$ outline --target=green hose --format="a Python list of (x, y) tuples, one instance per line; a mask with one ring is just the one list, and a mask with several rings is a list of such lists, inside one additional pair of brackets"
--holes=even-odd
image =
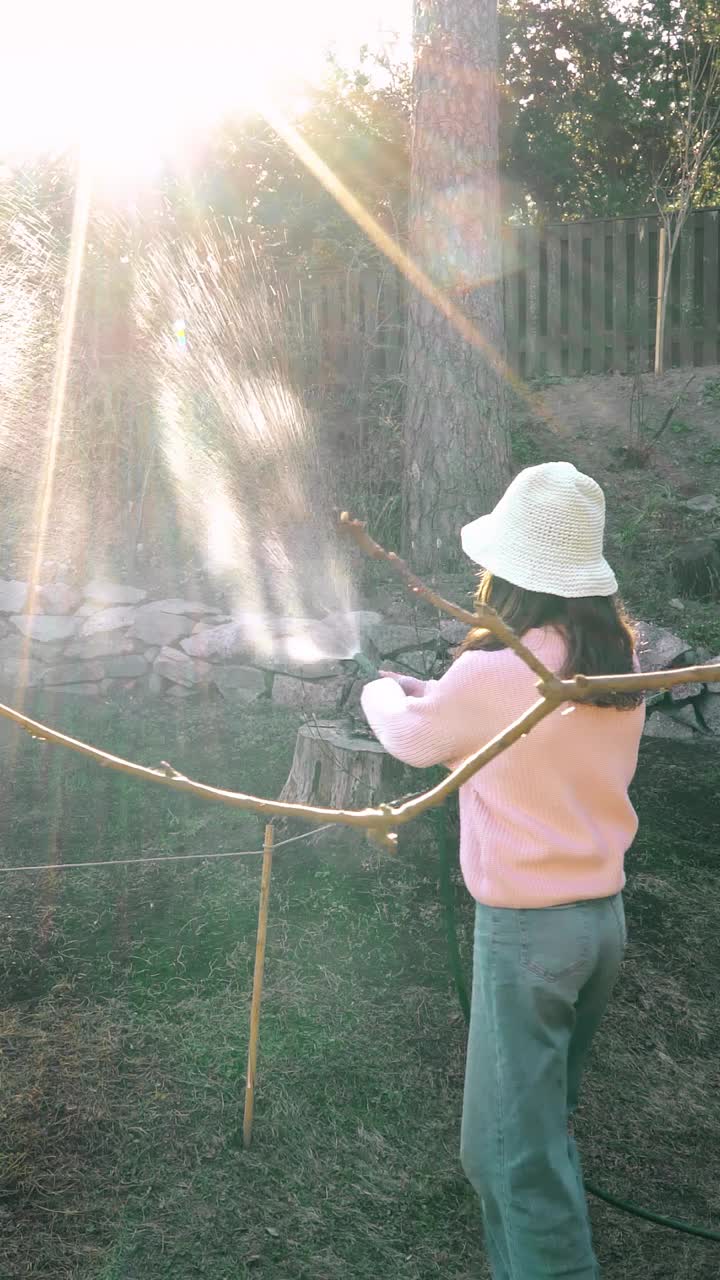
[[(430, 813), (436, 829), (439, 857), (439, 875), (441, 895), (443, 900), (447, 946), (450, 966), (464, 1020), (469, 1026), (470, 1018), (470, 1005), (467, 988), (462, 971), (458, 944), (451, 875), (447, 816), (446, 805)], [(604, 1192), (589, 1182), (585, 1182), (585, 1188), (593, 1195), (619, 1210), (669, 1229), (710, 1240), (720, 1241), (720, 1232), (715, 1231), (655, 1213)]]
[(462, 1012), (466, 1025), (470, 1023), (470, 1002), (461, 964), (457, 934), (450, 865), (447, 810), (444, 804), (439, 808), (430, 812), (430, 816), (436, 828), (439, 853), (439, 871), (440, 889), (443, 902), (446, 937), (450, 967)]

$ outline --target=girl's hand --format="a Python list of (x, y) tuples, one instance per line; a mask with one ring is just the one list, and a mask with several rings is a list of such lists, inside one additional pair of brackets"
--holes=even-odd
[(409, 675), (405, 675), (385, 670), (380, 670), (378, 675), (382, 678), (389, 678), (395, 681), (407, 696), (416, 697), (422, 696), (425, 690), (425, 682), (415, 677)]

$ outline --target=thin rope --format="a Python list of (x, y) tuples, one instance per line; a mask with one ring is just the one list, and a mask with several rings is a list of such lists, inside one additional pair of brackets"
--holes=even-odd
[[(22, 872), (62, 871), (72, 869), (165, 863), (196, 860), (202, 861), (262, 855), (265, 851), (261, 848), (247, 851), (230, 851), (215, 853), (174, 855), (65, 863), (59, 863), (24, 866), (0, 867), (0, 874)], [(295, 836), (289, 837), (274, 844), (273, 851), (292, 843), (307, 839), (328, 829), (336, 824), (327, 824)]]

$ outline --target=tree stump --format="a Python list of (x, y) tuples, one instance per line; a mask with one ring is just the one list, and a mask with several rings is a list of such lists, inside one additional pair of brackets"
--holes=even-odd
[(676, 584), (681, 593), (696, 599), (707, 600), (720, 598), (720, 540), (709, 538), (696, 540), (677, 549), (674, 556), (672, 565)]
[(358, 809), (398, 797), (408, 790), (406, 766), (387, 754), (375, 738), (352, 735), (348, 725), (335, 721), (323, 721), (304, 725), (298, 732), (291, 770), (280, 796), (280, 801), (348, 809)]

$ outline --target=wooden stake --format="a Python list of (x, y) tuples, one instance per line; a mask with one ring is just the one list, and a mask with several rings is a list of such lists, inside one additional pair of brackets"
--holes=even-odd
[(265, 828), (264, 849), (257, 935), (253, 991), (251, 1009), (250, 1030), (243, 1132), (243, 1145), (246, 1150), (251, 1144), (254, 1110), (254, 1093), (259, 1033), (260, 1008), (262, 993), (269, 896), (273, 846), (273, 826), (270, 822)]
[(658, 375), (664, 373), (664, 358), (666, 311), (664, 305), (665, 294), (666, 231), (665, 225), (660, 225), (658, 232), (658, 260), (656, 325), (654, 373)]

